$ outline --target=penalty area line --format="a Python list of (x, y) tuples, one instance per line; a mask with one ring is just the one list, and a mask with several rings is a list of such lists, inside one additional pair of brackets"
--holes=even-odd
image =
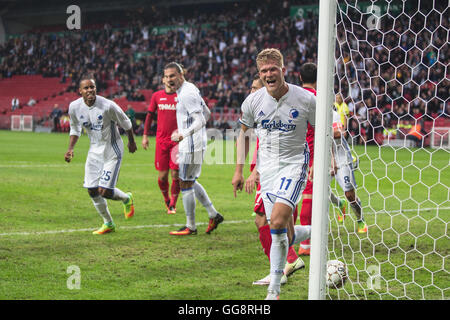
[[(39, 235), (58, 234), (80, 232), (96, 231), (99, 228), (82, 228), (80, 229), (76, 229), (54, 230), (43, 231), (29, 232), (20, 232), (4, 233), (0, 233), (0, 236), (24, 236)], [(116, 226), (116, 230), (132, 230), (139, 229), (158, 228), (181, 227), (185, 224), (161, 224), (159, 225), (149, 225), (127, 226)], [(253, 220), (237, 220), (235, 221), (224, 221), (223, 224), (230, 224), (249, 223)], [(207, 222), (199, 222), (195, 225), (207, 225)]]

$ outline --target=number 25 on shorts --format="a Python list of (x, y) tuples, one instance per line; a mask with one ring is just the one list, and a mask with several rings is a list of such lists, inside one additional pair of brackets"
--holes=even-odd
[(110, 173), (111, 175), (111, 171), (109, 171), (103, 170), (102, 177), (101, 175), (101, 180), (105, 181), (109, 181), (111, 178)]

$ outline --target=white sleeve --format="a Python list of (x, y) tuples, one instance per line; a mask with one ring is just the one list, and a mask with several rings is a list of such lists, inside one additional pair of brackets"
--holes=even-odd
[(249, 95), (244, 101), (241, 107), (241, 117), (239, 120), (240, 123), (250, 128), (253, 128), (254, 124), (254, 116), (252, 111), (251, 104), (252, 99), (250, 97), (253, 95)]
[(202, 98), (202, 100), (203, 114), (206, 122), (210, 119), (211, 113), (210, 109), (208, 107), (204, 101)]
[(113, 120), (122, 128), (126, 131), (130, 130), (132, 128), (132, 124), (129, 118), (128, 117), (120, 107), (113, 101), (111, 101), (111, 106), (110, 111), (112, 120)]
[(193, 121), (189, 127), (188, 128), (179, 130), (179, 133), (185, 138), (191, 135), (205, 126), (206, 122), (204, 117), (202, 113), (198, 112), (196, 112), (189, 115), (192, 117)]
[(316, 98), (314, 94), (311, 94), (311, 97), (309, 102), (308, 121), (311, 125), (311, 126), (315, 126), (315, 122), (316, 106)]
[(75, 111), (73, 106), (71, 104), (69, 107), (69, 113), (68, 111), (70, 122), (70, 131), (69, 135), (74, 135), (79, 137), (81, 134), (81, 129), (82, 131), (81, 125), (75, 115)]

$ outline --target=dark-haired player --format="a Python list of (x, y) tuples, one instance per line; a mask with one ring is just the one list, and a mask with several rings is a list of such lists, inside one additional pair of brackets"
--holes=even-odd
[(120, 107), (115, 102), (100, 96), (96, 95), (96, 86), (95, 81), (90, 75), (82, 78), (79, 84), (79, 91), (82, 97), (70, 103), (69, 107), (70, 125), (70, 134), (68, 150), (65, 154), (65, 161), (70, 162), (74, 155), (74, 148), (84, 127), (90, 139), (90, 146), (85, 165), (84, 186), (88, 191), (94, 205), (104, 222), (100, 229), (93, 232), (95, 234), (103, 234), (115, 231), (115, 225), (108, 208), (106, 199), (119, 200), (123, 202), (125, 218), (131, 218), (134, 214), (134, 208), (133, 197), (131, 193), (125, 193), (116, 187), (123, 156), (124, 146), (117, 125), (124, 129), (128, 137), (128, 151), (133, 154), (137, 149), (130, 120)]

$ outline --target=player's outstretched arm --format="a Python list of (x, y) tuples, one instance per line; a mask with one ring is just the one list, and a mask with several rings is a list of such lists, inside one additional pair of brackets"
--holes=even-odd
[(146, 150), (147, 150), (149, 146), (149, 142), (148, 135), (149, 135), (153, 117), (153, 112), (148, 111), (147, 113), (144, 125), (144, 132), (142, 140), (142, 147)]
[(143, 135), (142, 140), (142, 147), (146, 150), (148, 149), (149, 145), (149, 140), (147, 135)]
[(65, 161), (69, 163), (72, 159), (74, 155), (74, 151), (73, 150), (77, 142), (79, 137), (76, 135), (70, 135), (69, 142), (69, 146), (67, 151), (65, 154)]
[(244, 184), (243, 169), (248, 152), (249, 148), (249, 140), (245, 133), (249, 128), (245, 125), (241, 125), (241, 129), (237, 141), (237, 158), (235, 172), (232, 181), (234, 195), (236, 198), (236, 190), (242, 191)]

